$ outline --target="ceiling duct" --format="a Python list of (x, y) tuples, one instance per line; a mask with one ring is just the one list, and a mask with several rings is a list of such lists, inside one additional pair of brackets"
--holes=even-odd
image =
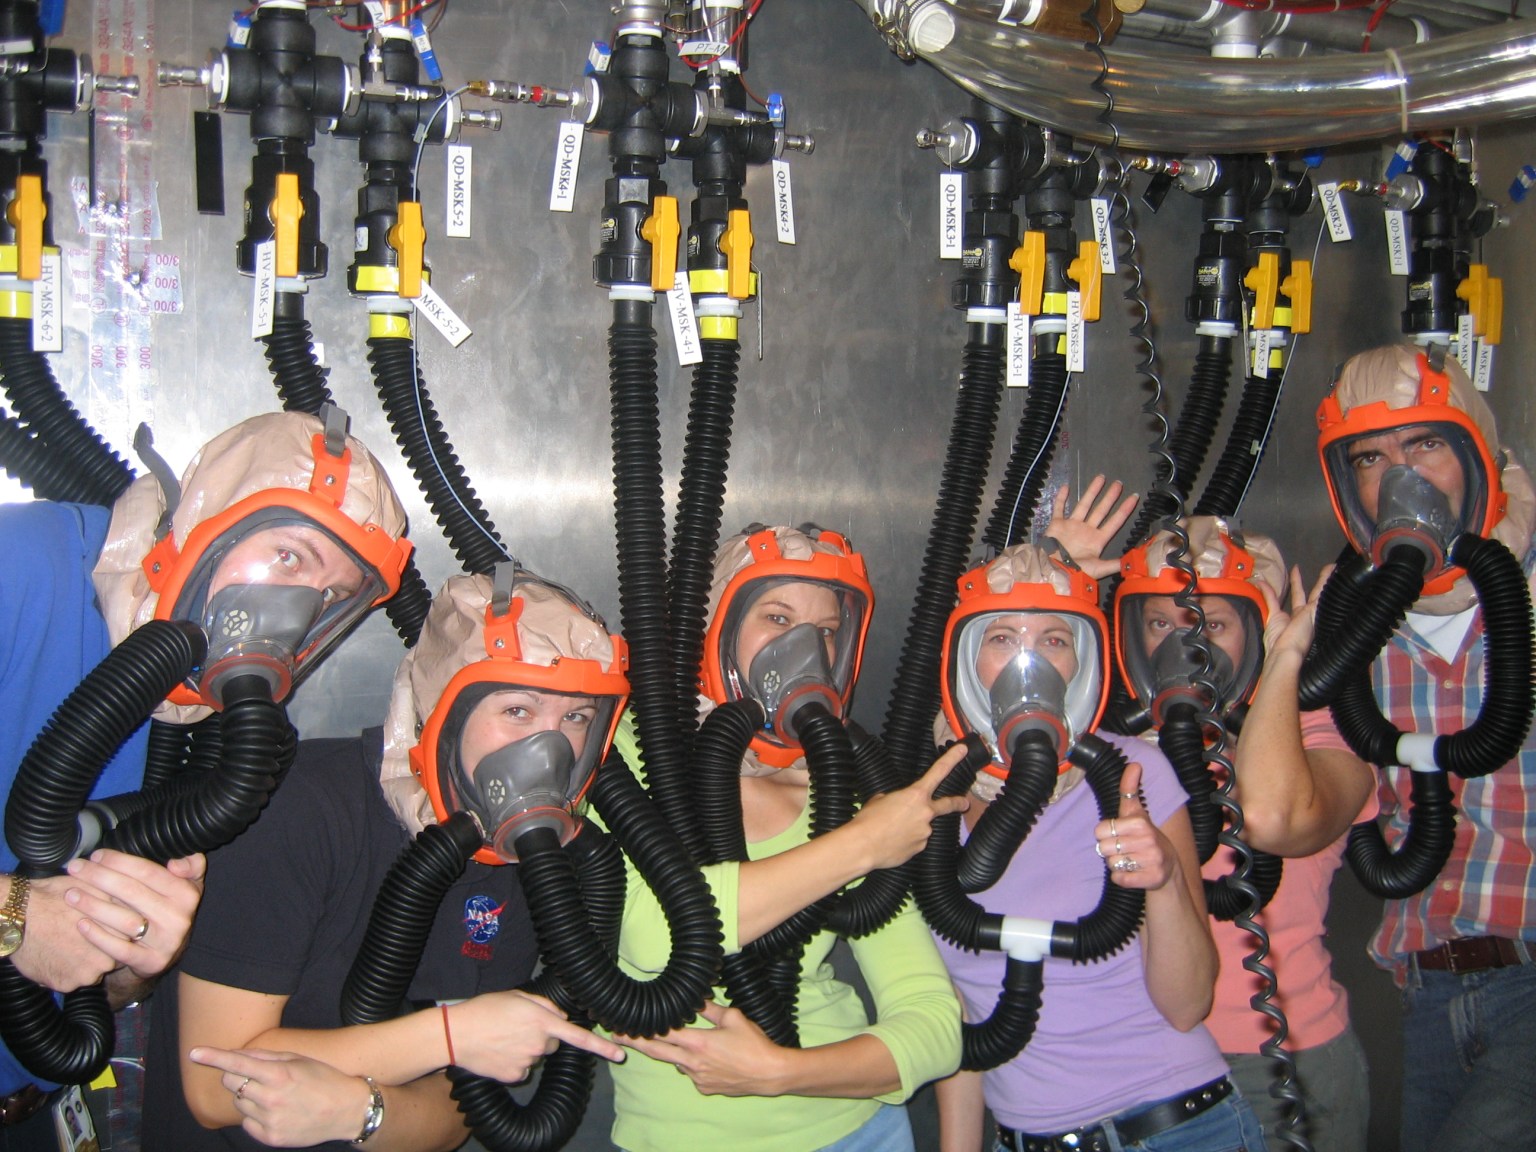
[(1114, 98), (1113, 120), (1121, 145), (1130, 149), (1220, 153), (1294, 150), (1518, 119), (1536, 112), (1536, 24), (1515, 20), (1414, 45), (1380, 51), (1280, 59), (1209, 59), (1191, 54), (1106, 49), (1107, 74), (1092, 46), (1036, 33), (998, 19), (1016, 5), (1007, 0), (863, 0), (868, 13), (897, 52), (926, 60), (964, 89), (991, 104), (1080, 139), (1107, 142), (1114, 138), (1103, 119), (1108, 91)]

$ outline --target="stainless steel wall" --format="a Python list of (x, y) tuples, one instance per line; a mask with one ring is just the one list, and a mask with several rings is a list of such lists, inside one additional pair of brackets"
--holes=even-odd
[[(856, 713), (870, 726), (882, 719), (938, 483), (965, 326), (947, 302), (955, 267), (937, 260), (938, 163), (912, 146), (913, 132), (966, 110), (967, 97), (927, 66), (899, 63), (849, 0), (769, 0), (752, 26), (749, 86), (785, 94), (792, 131), (815, 133), (815, 155), (793, 158), (798, 245), (774, 243), (767, 171), (751, 175), (764, 338), (759, 353), (755, 311), (748, 314), (726, 523), (813, 520), (849, 533), (868, 556), (879, 601)], [(590, 277), (607, 155), (603, 138), (587, 138), (574, 214), (550, 214), (547, 202), (559, 113), (509, 106), (500, 134), (475, 134), (475, 237), (443, 237), (443, 154), (428, 148), (421, 176), (435, 287), (476, 331), (458, 350), (422, 327), (422, 371), (463, 464), (505, 538), (524, 563), (574, 585), (617, 621), (605, 335), (610, 306)], [(179, 468), (201, 442), (239, 418), (277, 406), (267, 367), (248, 330), (250, 284), (233, 269), (241, 192), (250, 177), (246, 120), (224, 118), (226, 217), (199, 217), (193, 204), (190, 120), (202, 93), (181, 89), (156, 91), (125, 118), (101, 117), (97, 132), (97, 194), (147, 171), (157, 194), (159, 237), (127, 250), (176, 258), (186, 310), (143, 318), (72, 305), (58, 372), (64, 387), (115, 446), (126, 452), (135, 422), (149, 419), (164, 454)], [(1333, 366), (1355, 350), (1396, 337), (1404, 283), (1388, 275), (1380, 212), (1354, 204), (1355, 242), (1318, 249), (1315, 332), (1301, 341), (1290, 372), (1279, 428), (1243, 523), (1278, 537), (1290, 556), (1314, 572), (1340, 545), (1317, 470), (1312, 414)], [(344, 290), (359, 167), (354, 143), (321, 136), (313, 149), (332, 273), (310, 290), (306, 308), (331, 368), (330, 384), (364, 438), (388, 463), (411, 513), (419, 567), (434, 588), (456, 567), (390, 440), (365, 364), (365, 312)], [(578, 77), (590, 40), (607, 34), (608, 5), (597, 0), (510, 4), (454, 0), (434, 40), (450, 82), (489, 77), (567, 86)], [(1107, 285), (1104, 319), (1089, 331), (1089, 371), (1074, 383), (1054, 478), (1076, 485), (1104, 470), (1144, 492), (1151, 478), (1150, 434), (1118, 280)], [(1164, 381), (1175, 405), (1186, 385), (1195, 339), (1182, 314), (1200, 222), (1197, 204), (1176, 191), (1156, 216), (1137, 204), (1137, 224)], [(223, 41), (229, 6), (193, 0), (77, 0), (61, 43), (86, 50), (125, 16), (142, 30), (134, 70), (149, 79), (156, 61), (198, 62)], [(386, 621), (375, 617), (304, 687), (293, 714), (307, 735), (345, 733), (380, 720), (399, 645)], [(1525, 367), (1533, 347), (1531, 289), (1520, 274), (1536, 254), (1530, 213), (1516, 210), (1512, 225), (1486, 242), (1493, 273), (1505, 276), (1506, 329), (1492, 398), (1508, 442), (1531, 464), (1536, 430)], [(49, 147), (57, 238), (80, 267), (102, 269), (69, 206), (69, 181), (89, 170), (84, 117), (53, 117)], [(1528, 124), (1485, 131), (1479, 161), (1496, 195), (1536, 149)], [(674, 482), (687, 406), (688, 372), (663, 367), (663, 436)], [(1382, 149), (1357, 147), (1327, 156), (1321, 177), (1370, 176), (1380, 169)], [(150, 353), (142, 371), (113, 373), (114, 331), (147, 334)], [(317, 19), (323, 50), (355, 59), (357, 38)], [(1389, 1012), (1379, 981), (1362, 973), (1356, 1010)], [(1006, 398), (993, 473), (999, 472), (1022, 397)], [(1315, 209), (1292, 232), (1298, 256), (1312, 250), (1323, 222)], [(666, 179), (687, 200), (688, 166), (669, 164)]]

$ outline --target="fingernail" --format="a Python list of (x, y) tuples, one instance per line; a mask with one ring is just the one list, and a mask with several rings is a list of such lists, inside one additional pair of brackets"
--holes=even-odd
[(69, 889), (65, 895), (65, 901), (72, 906), (78, 905), (82, 896), (79, 891), (75, 889)]

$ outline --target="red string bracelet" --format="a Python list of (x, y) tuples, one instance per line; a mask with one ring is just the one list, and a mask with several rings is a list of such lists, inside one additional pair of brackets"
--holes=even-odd
[(449, 1022), (449, 1005), (443, 1003), (440, 1008), (448, 1056), (448, 1062), (451, 1066), (456, 1064), (456, 1060)]

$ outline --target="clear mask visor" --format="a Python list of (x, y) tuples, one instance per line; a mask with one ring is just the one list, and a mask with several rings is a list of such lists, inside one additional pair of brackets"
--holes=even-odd
[(1251, 696), (1263, 663), (1263, 624), (1255, 604), (1241, 597), (1203, 592), (1195, 597), (1205, 618), (1200, 644), (1195, 643), (1195, 612), (1179, 604), (1172, 595), (1129, 596), (1122, 605), (1119, 638), (1130, 689), (1138, 700), (1152, 708), (1155, 723), (1160, 725), (1163, 712), (1172, 702), (1187, 701), (1200, 710), (1213, 708), (1222, 713)]

